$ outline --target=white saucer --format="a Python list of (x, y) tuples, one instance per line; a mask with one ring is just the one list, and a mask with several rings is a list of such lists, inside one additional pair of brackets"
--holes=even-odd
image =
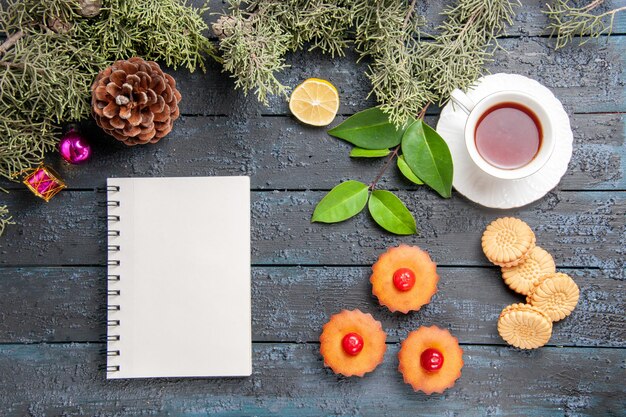
[(518, 90), (532, 95), (545, 104), (553, 118), (556, 137), (555, 149), (545, 166), (531, 176), (516, 180), (504, 180), (493, 177), (480, 170), (471, 159), (467, 150), (464, 137), (464, 130), (467, 114), (450, 102), (442, 109), (436, 130), (447, 143), (450, 149), (454, 165), (453, 185), (456, 190), (467, 198), (486, 207), (505, 209), (523, 206), (541, 198), (557, 185), (566, 171), (571, 158), (573, 137), (568, 116), (560, 102), (550, 90), (536, 81), (520, 75), (500, 73), (481, 77), (466, 94), (476, 103), (487, 95), (504, 90)]

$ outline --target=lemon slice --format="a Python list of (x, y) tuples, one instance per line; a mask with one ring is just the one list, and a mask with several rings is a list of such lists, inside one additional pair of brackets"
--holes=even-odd
[(314, 78), (309, 78), (295, 88), (291, 95), (289, 102), (289, 108), (293, 115), (302, 122), (314, 126), (325, 126), (330, 124), (334, 119), (339, 107), (339, 98), (337, 89), (329, 82), (325, 80)]

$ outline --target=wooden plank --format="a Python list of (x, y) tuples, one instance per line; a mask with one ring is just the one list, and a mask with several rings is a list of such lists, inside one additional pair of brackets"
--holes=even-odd
[(52, 345), (0, 345), (0, 383), (4, 388), (0, 398), (0, 406), (7, 417), (62, 415), (67, 416), (102, 415), (118, 417), (145, 415), (173, 415), (186, 417), (255, 415), (260, 416), (288, 415), (293, 416), (345, 415), (380, 416), (414, 415), (417, 409), (420, 416), (463, 415), (522, 415), (531, 417), (582, 415), (623, 416), (625, 388), (623, 383), (626, 349), (600, 349), (545, 348), (531, 352), (522, 352), (509, 348), (481, 346), (464, 346), (464, 372), (454, 387), (442, 395), (427, 396), (412, 391), (397, 371), (397, 345), (389, 345), (384, 363), (364, 378), (341, 378), (324, 368), (316, 344), (255, 344), (253, 348), (253, 374), (250, 378), (105, 380), (104, 372), (97, 368), (105, 363), (101, 345), (56, 344)]
[[(253, 278), (253, 325), (255, 341), (317, 341), (323, 325), (331, 315), (343, 309), (357, 309), (371, 313), (382, 322), (390, 343), (402, 340), (408, 332), (422, 325), (433, 324), (449, 328), (463, 344), (504, 344), (497, 332), (497, 320), (502, 309), (511, 303), (525, 302), (524, 297), (517, 295), (502, 282), (499, 268), (480, 268), (438, 267), (440, 278), (437, 293), (429, 304), (418, 311), (407, 315), (391, 313), (372, 296), (369, 279), (371, 272), (370, 267), (314, 268), (255, 268)], [(580, 285), (582, 296), (577, 308), (568, 319), (555, 324), (550, 344), (560, 346), (605, 346), (626, 347), (626, 306), (623, 301), (626, 289), (623, 281), (611, 278), (601, 271), (564, 269)]]
[[(165, 139), (156, 145), (128, 148), (100, 131), (94, 124), (87, 125), (85, 133), (94, 144), (94, 158), (85, 165), (73, 166), (54, 156), (49, 157), (51, 164), (71, 188), (92, 188), (105, 186), (107, 177), (143, 176), (251, 175), (252, 189), (262, 190), (275, 189), (330, 189), (342, 180), (355, 177), (371, 182), (384, 162), (384, 158), (375, 160), (348, 158), (350, 144), (327, 135), (324, 128), (303, 127), (291, 118), (275, 117), (255, 117), (239, 122), (223, 117), (182, 117), (176, 124), (174, 131)], [(626, 189), (626, 177), (625, 116), (621, 114), (576, 115), (571, 119), (575, 140), (573, 157), (568, 171), (558, 186), (559, 190), (577, 190), (590, 189), (601, 190)], [(383, 179), (384, 187), (396, 189), (416, 189), (414, 185), (404, 179), (395, 167), (391, 167)], [(3, 181), (0, 185), (8, 189), (23, 189), (22, 184)], [(426, 121), (435, 127), (436, 117), (428, 117)], [(345, 117), (339, 117), (335, 124), (340, 123)]]
[[(398, 237), (382, 231), (365, 213), (338, 225), (310, 224), (311, 213), (326, 192), (252, 192), (252, 255), (254, 264), (307, 264), (320, 265), (371, 264), (384, 249), (400, 242), (421, 246), (429, 251), (437, 263), (451, 266), (488, 265), (480, 246), (480, 237), (486, 225), (498, 216), (511, 215), (524, 219), (535, 230), (539, 244), (549, 250), (561, 267), (594, 267), (618, 271), (623, 278), (625, 239), (626, 192), (551, 192), (540, 201), (520, 209), (503, 211), (486, 209), (470, 202), (455, 193), (451, 200), (443, 200), (425, 187), (412, 192), (403, 191), (397, 193), (414, 214), (421, 232), (419, 236)], [(46, 205), (24, 190), (11, 192), (10, 208), (17, 223), (8, 229), (0, 242), (0, 265), (11, 266), (40, 265), (85, 265), (104, 264), (106, 251), (105, 244), (104, 194), (85, 191), (64, 191)]]
[[(473, 268), (439, 267), (439, 290), (430, 304), (410, 315), (392, 314), (372, 297), (369, 279), (370, 267), (254, 267), (252, 277), (252, 318), (253, 340), (257, 342), (317, 342), (322, 326), (329, 317), (342, 309), (359, 309), (371, 313), (382, 322), (390, 342), (399, 342), (406, 333), (422, 324), (431, 323), (450, 328), (462, 343), (503, 344), (496, 330), (497, 319), (503, 307), (515, 302), (524, 302), (523, 298), (509, 290), (501, 281), (498, 268)], [(65, 267), (61, 268), (0, 268), (0, 309), (3, 318), (0, 322), (0, 343), (73, 342), (97, 342), (105, 332), (105, 267)], [(562, 269), (575, 279), (581, 290), (580, 303), (570, 317), (556, 324), (549, 344), (555, 346), (583, 346), (626, 347), (626, 289), (623, 281), (610, 278), (608, 273), (592, 269)]]
[[(581, 113), (598, 112), (626, 112), (626, 97), (623, 93), (626, 67), (626, 37), (616, 36), (604, 41), (587, 43), (582, 47), (564, 48), (555, 52), (552, 45), (554, 41), (546, 38), (509, 38), (501, 40), (502, 49), (497, 52), (493, 62), (486, 67), (492, 73), (502, 72), (517, 73), (535, 79), (549, 87), (564, 104), (568, 111)], [(239, 118), (255, 114), (289, 114), (288, 105), (284, 97), (271, 97), (269, 108), (259, 104), (253, 96), (244, 97), (242, 91), (233, 91), (234, 84), (227, 74), (221, 73), (221, 67), (213, 62), (205, 75), (200, 72), (190, 74), (185, 70), (169, 71), (176, 79), (183, 98), (180, 106), (182, 114), (209, 115), (228, 114)], [(339, 114), (351, 114), (376, 104), (372, 98), (368, 99), (370, 84), (365, 74), (367, 62), (355, 64), (357, 57), (353, 50), (348, 50), (345, 57), (333, 59), (318, 52), (298, 52), (289, 56), (287, 62), (295, 65), (283, 71), (278, 77), (285, 85), (293, 87), (310, 77), (329, 79), (338, 89), (341, 101)]]
[(106, 330), (106, 268), (102, 267), (92, 268), (0, 268), (0, 336), (0, 343), (16, 342), (25, 343), (41, 342), (100, 341)]

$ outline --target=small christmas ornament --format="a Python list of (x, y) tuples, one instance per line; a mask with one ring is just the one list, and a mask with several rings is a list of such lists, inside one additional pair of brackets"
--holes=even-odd
[(72, 164), (80, 164), (85, 162), (91, 157), (92, 151), (91, 146), (84, 136), (76, 129), (73, 126), (61, 139), (58, 146), (59, 152), (63, 159)]
[(47, 202), (56, 194), (66, 187), (65, 183), (60, 178), (52, 169), (41, 163), (37, 168), (35, 168), (24, 178), (23, 182), (36, 196), (41, 198)]
[(163, 72), (157, 63), (135, 57), (128, 60), (120, 60), (98, 74), (92, 88), (92, 108), (94, 117), (98, 125), (107, 133), (129, 146), (140, 144), (155, 143), (170, 132), (174, 122), (179, 116), (178, 104), (182, 96), (176, 88), (175, 80), (169, 75)]

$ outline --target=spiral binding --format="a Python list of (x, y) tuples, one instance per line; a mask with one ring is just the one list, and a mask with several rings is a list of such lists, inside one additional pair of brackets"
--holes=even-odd
[[(120, 282), (121, 278), (119, 274), (112, 274), (110, 269), (121, 265), (120, 259), (111, 259), (112, 255), (119, 252), (121, 249), (119, 244), (108, 244), (107, 249), (109, 256), (107, 263), (108, 268), (107, 279), (109, 286), (107, 290), (107, 312), (121, 311), (121, 307), (119, 303), (112, 302), (112, 298), (122, 295), (120, 289), (111, 289), (109, 285)], [(120, 357), (120, 349), (110, 349), (110, 342), (115, 342), (120, 341), (120, 334), (110, 334), (116, 327), (120, 326), (120, 320), (107, 319), (107, 331), (106, 340), (107, 344), (106, 357)], [(120, 216), (107, 213), (106, 219), (109, 224), (107, 235), (109, 239), (121, 236), (120, 230), (116, 229), (111, 229), (112, 223), (116, 223), (120, 221)], [(119, 200), (112, 200), (108, 199), (104, 205), (108, 210), (119, 207), (121, 204)], [(107, 362), (106, 371), (107, 373), (120, 371), (120, 365), (109, 365)], [(118, 192), (121, 187), (107, 185), (106, 192)]]

